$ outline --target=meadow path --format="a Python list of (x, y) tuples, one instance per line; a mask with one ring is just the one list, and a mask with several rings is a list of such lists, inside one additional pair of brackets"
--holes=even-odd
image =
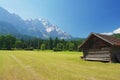
[(24, 67), (24, 71), (25, 70), (31, 74), (33, 78), (33, 80), (43, 80), (40, 78), (40, 74), (39, 76), (36, 71), (30, 66), (29, 65), (25, 65), (22, 61), (15, 56), (14, 55), (10, 55), (10, 58), (11, 56), (13, 60), (14, 59), (23, 69)]

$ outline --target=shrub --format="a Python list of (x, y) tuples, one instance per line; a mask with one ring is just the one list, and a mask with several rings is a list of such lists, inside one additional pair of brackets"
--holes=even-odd
[(63, 51), (61, 49), (57, 48), (53, 48), (53, 51), (57, 52), (58, 51)]
[(29, 47), (31, 48), (24, 48), (24, 50), (28, 50), (33, 51), (33, 47)]

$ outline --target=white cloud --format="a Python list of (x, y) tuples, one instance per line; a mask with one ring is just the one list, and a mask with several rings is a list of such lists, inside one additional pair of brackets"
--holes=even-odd
[(120, 33), (120, 28), (118, 28), (112, 32), (115, 34)]
[(118, 28), (116, 29), (111, 32), (106, 32), (100, 34), (110, 35), (115, 34), (116, 34), (120, 33), (120, 28)]
[(105, 32), (100, 34), (108, 35), (112, 35), (114, 33), (110, 32)]

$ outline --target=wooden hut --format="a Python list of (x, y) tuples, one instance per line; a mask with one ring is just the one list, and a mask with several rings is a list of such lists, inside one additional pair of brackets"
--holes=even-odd
[(114, 38), (116, 37), (101, 34), (93, 33), (92, 32), (89, 36), (82, 44), (79, 48), (82, 49), (83, 53), (83, 59), (86, 60), (92, 60), (101, 61), (116, 62), (120, 62), (120, 39)]

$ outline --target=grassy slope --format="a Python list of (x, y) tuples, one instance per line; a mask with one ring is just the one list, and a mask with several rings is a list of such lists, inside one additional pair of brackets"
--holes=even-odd
[(45, 52), (39, 51), (0, 51), (0, 80), (37, 80), (119, 80), (120, 78), (120, 64), (106, 63), (96, 62), (84, 61), (79, 58), (82, 54), (79, 52), (59, 52), (43, 51)]

